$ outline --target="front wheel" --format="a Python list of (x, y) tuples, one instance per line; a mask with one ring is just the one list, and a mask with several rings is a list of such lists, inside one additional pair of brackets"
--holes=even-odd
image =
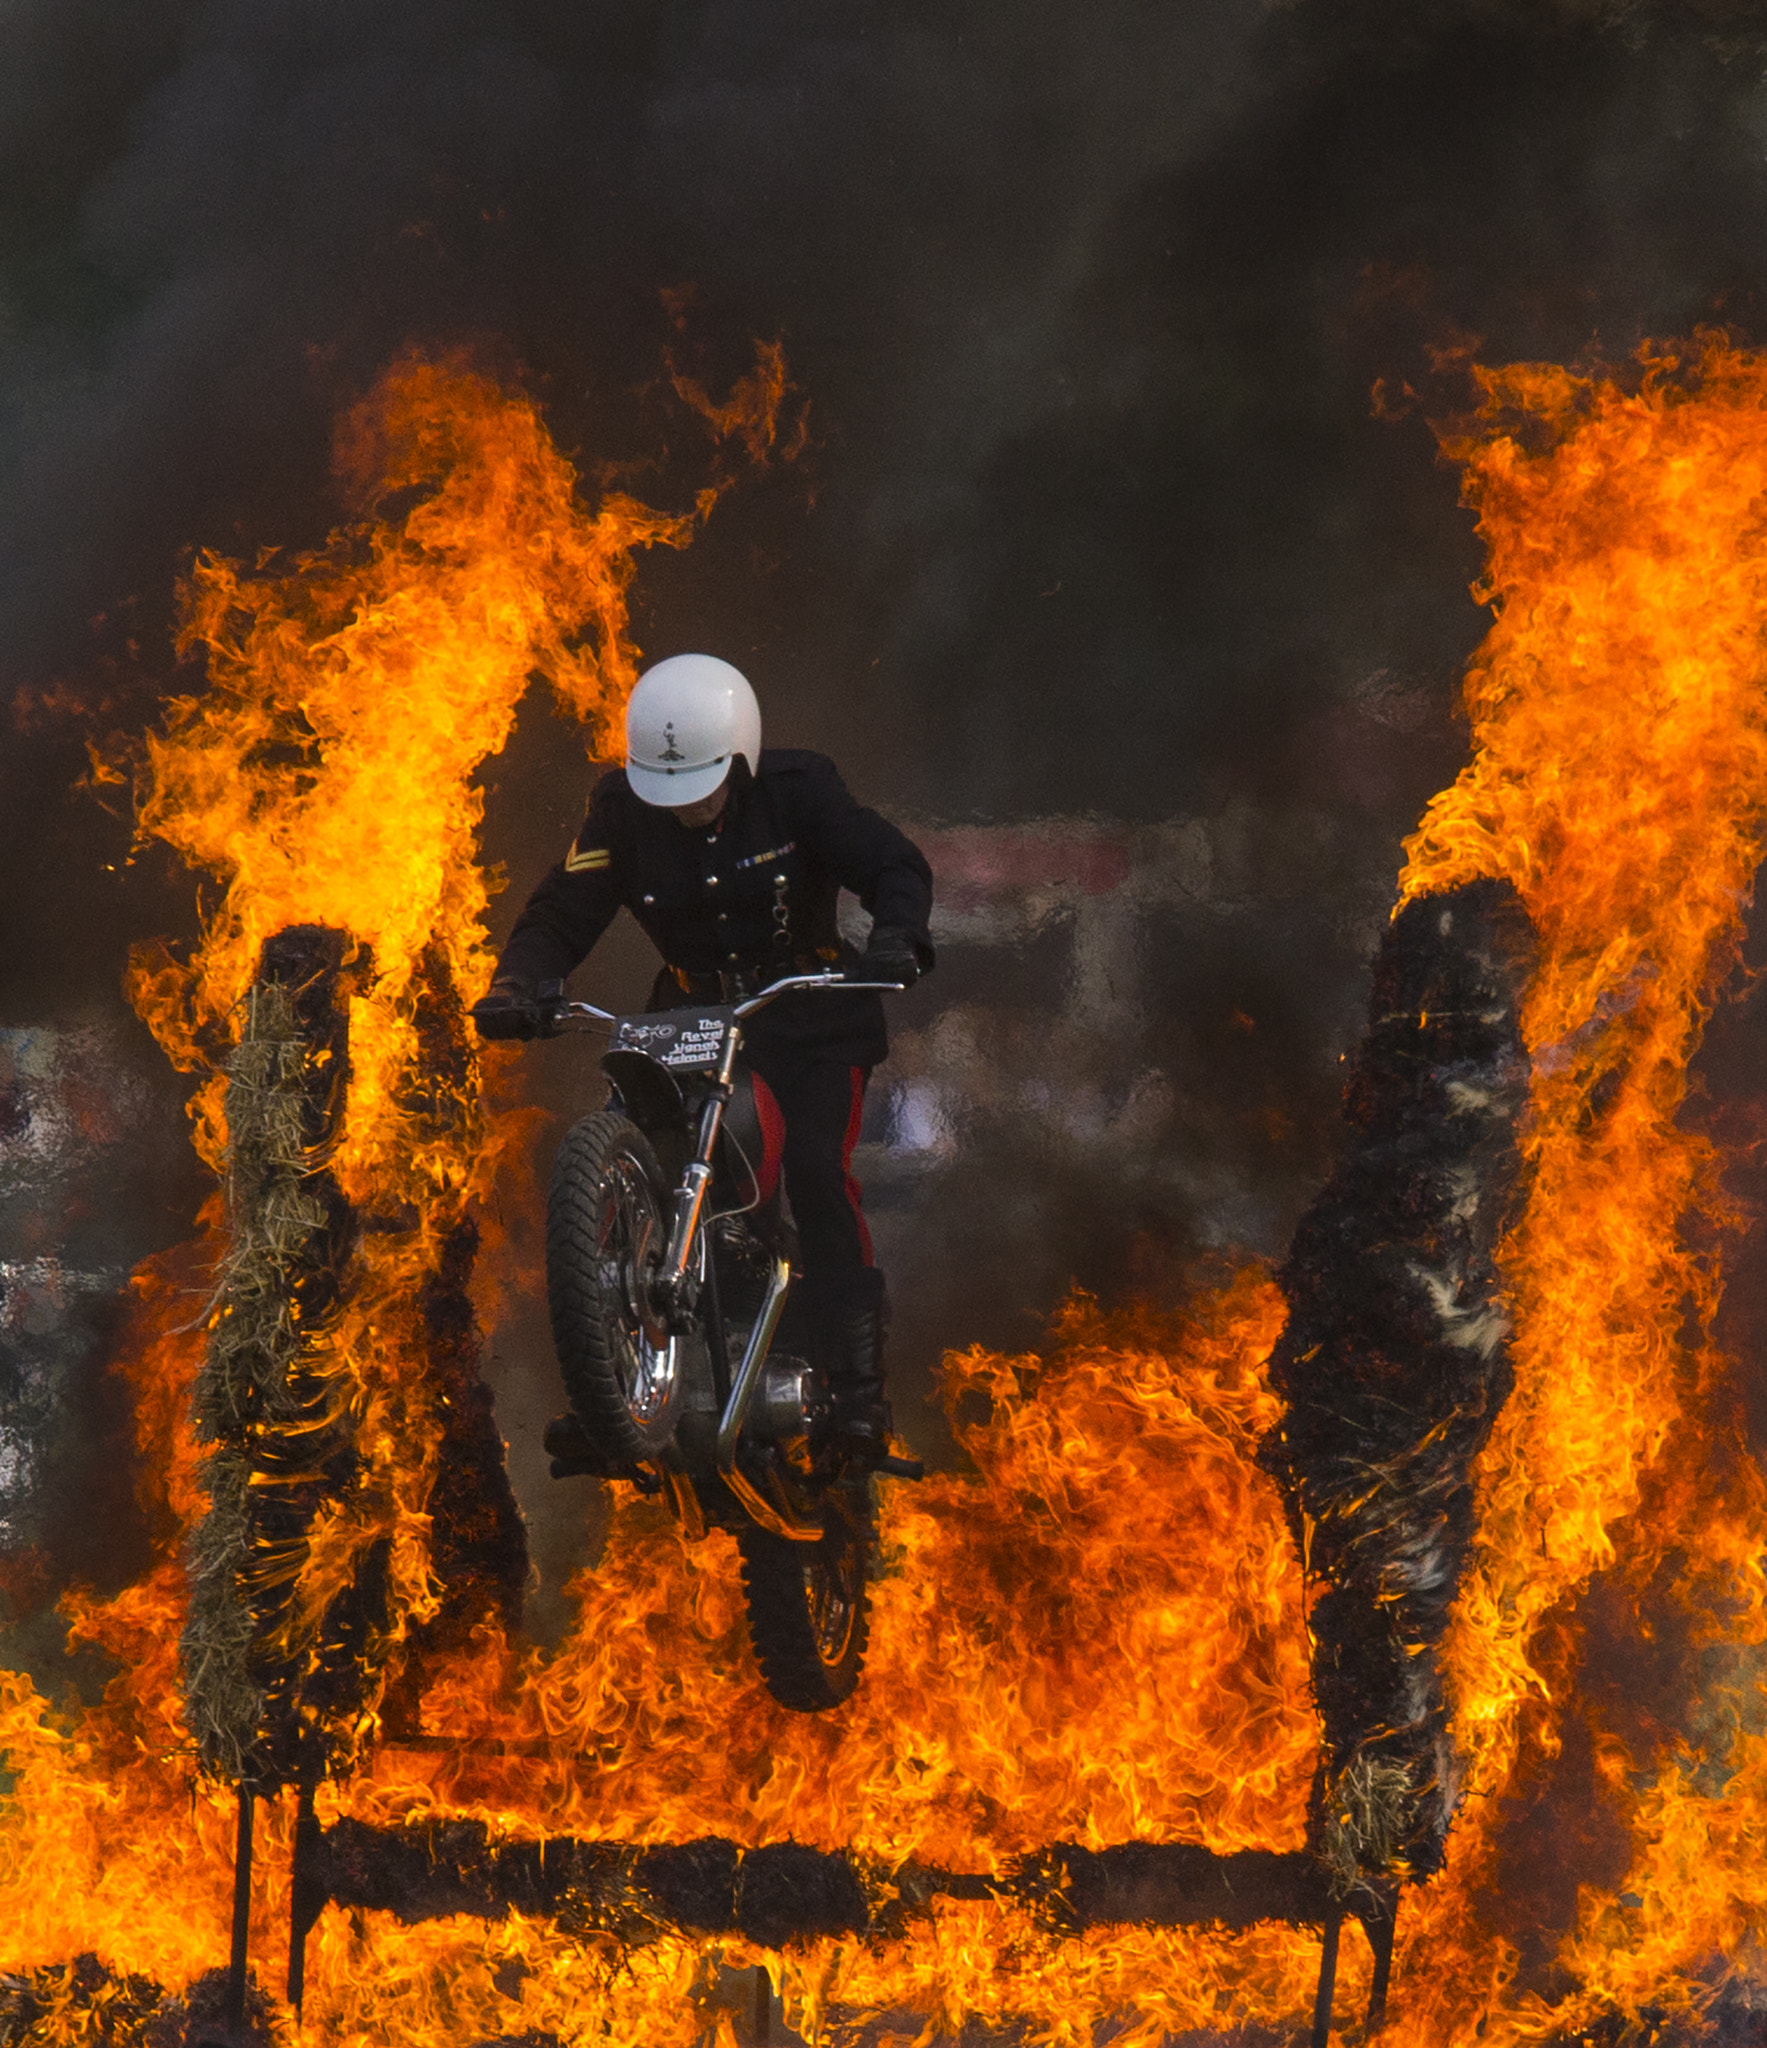
[(655, 1458), (670, 1442), (684, 1391), (681, 1349), (652, 1300), (651, 1285), (667, 1236), (662, 1178), (653, 1150), (642, 1132), (623, 1115), (603, 1110), (580, 1120), (567, 1132), (556, 1157), (549, 1199), (546, 1262), (552, 1332), (566, 1392), (596, 1449), (616, 1467)]
[(799, 1712), (819, 1712), (843, 1703), (857, 1687), (869, 1637), (869, 1571), (876, 1543), (870, 1479), (855, 1477), (842, 1482), (828, 1493), (825, 1534), (815, 1543), (795, 1543), (750, 1524), (739, 1531), (739, 1542), (752, 1645), (767, 1689), (781, 1705)]

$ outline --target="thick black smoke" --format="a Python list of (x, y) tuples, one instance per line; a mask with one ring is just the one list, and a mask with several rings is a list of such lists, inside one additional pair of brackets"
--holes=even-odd
[[(665, 349), (733, 374), (755, 334), (783, 334), (821, 442), (808, 467), (729, 504), (698, 547), (647, 577), (642, 627), (651, 650), (713, 643), (754, 667), (780, 734), (836, 749), (875, 794), (924, 814), (1160, 816), (1239, 803), (1308, 816), (1378, 873), (1455, 752), (1445, 713), (1479, 618), (1463, 597), (1478, 554), (1425, 427), (1371, 418), (1370, 387), (1423, 384), (1426, 346), (1473, 335), (1490, 358), (1610, 351), (1719, 313), (1750, 328), (1767, 240), (1757, 6), (1205, 5), (575, 7), (469, 0), (384, 5), (8, 0), (0, 75), (0, 687), (28, 701), (60, 680), (129, 726), (165, 672), (168, 588), (185, 549), (311, 539), (335, 513), (324, 470), (329, 419), (405, 341), (475, 340), (533, 381), (561, 438), (594, 461), (674, 451), (657, 487), (692, 476), (691, 426), (646, 399)], [(70, 731), (43, 710), (7, 748), (5, 960), (25, 1006), (111, 985), (123, 935), (188, 919), (187, 890), (104, 873), (124, 835), (63, 795), (81, 757)], [(1340, 1024), (1354, 1006), (1311, 991), (1294, 1005)], [(545, 849), (492, 817), (527, 866)]]
[[(652, 502), (685, 504), (707, 461), (700, 430), (666, 392), (665, 355), (718, 385), (748, 366), (754, 337), (783, 336), (815, 440), (803, 461), (744, 483), (690, 550), (643, 565), (636, 627), (648, 654), (710, 647), (754, 674), (776, 738), (834, 752), (860, 793), (911, 819), (1193, 821), (1204, 853), (1142, 921), (1132, 993), (1089, 1007), (1061, 918), (1008, 949), (952, 942), (937, 978), (903, 1007), (906, 1071), (942, 1072), (941, 1019), (969, 1018), (974, 1067), (1003, 1073), (1000, 1100), (931, 1177), (880, 1187), (906, 1369), (947, 1341), (1025, 1339), (1068, 1278), (1170, 1286), (1204, 1254), (1241, 1245), (1275, 1255), (1333, 1157), (1340, 1051), (1352, 1041), (1403, 835), (1461, 757), (1455, 683), (1485, 621), (1467, 595), (1480, 550), (1425, 420), (1465, 396), (1439, 351), (1570, 360), (1718, 318), (1767, 341), (1767, 5), (1602, 5), (941, 0), (942, 5), (498, 0), (0, 0), (0, 698), (14, 720), (0, 751), (0, 1020), (111, 1012), (128, 941), (193, 928), (194, 888), (157, 854), (121, 869), (128, 824), (75, 793), (88, 730), (139, 729), (171, 686), (170, 589), (188, 548), (311, 543), (338, 515), (326, 468), (330, 420), (404, 344), (468, 344), (531, 387), (587, 470), (618, 460)], [(581, 814), (582, 753), (536, 697), (508, 756), (490, 768), (489, 850), (525, 889)], [(1042, 1105), (1066, 1091), (1125, 1139), (1077, 1150)], [(166, 1188), (136, 1247), (166, 1239)]]
[[(1312, 811), (1390, 848), (1447, 759), (1439, 724), (1477, 619), (1462, 595), (1478, 556), (1425, 429), (1370, 418), (1370, 387), (1423, 381), (1424, 346), (1471, 334), (1489, 357), (1569, 356), (1757, 308), (1766, 217), (1757, 6), (1614, 7), (1141, 5), (558, 6), (477, 0), (382, 5), (9, 0), (0, 95), (0, 396), (6, 404), (0, 574), (8, 691), (92, 674), (97, 653), (161, 671), (168, 583), (185, 548), (308, 539), (332, 516), (324, 456), (329, 418), (404, 341), (478, 340), (532, 379), (560, 435), (592, 461), (654, 452), (660, 425), (640, 399), (668, 347), (734, 372), (753, 334), (783, 333), (820, 436), (811, 512), (794, 477), (727, 508), (707, 542), (652, 575), (645, 638), (655, 650), (712, 640), (755, 666), (780, 730), (838, 747), (882, 794), (922, 810), (994, 816), (1081, 809), (1147, 817), (1239, 800)], [(114, 899), (87, 873), (43, 889), (45, 837), (85, 850), (103, 835), (59, 820), (61, 767), (43, 738), (12, 749), (11, 852), (39, 887), (10, 893), (8, 966), (57, 990), (103, 972), (53, 941), (71, 886), (95, 915)], [(1352, 707), (1374, 670), (1428, 692), (1430, 738), (1402, 744)]]

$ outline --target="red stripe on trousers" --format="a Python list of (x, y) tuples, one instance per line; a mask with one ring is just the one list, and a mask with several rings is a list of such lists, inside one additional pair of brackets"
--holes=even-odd
[(751, 1075), (756, 1112), (762, 1138), (762, 1156), (758, 1176), (758, 1199), (763, 1203), (771, 1199), (778, 1184), (782, 1161), (785, 1132), (785, 1120), (776, 1096), (757, 1072)]
[(851, 1170), (851, 1160), (860, 1135), (864, 1091), (867, 1075), (865, 1069), (856, 1066), (849, 1069), (851, 1088), (851, 1108), (843, 1145), (842, 1158), (845, 1192), (856, 1219), (865, 1267), (875, 1266), (873, 1243), (862, 1205), (862, 1188)]

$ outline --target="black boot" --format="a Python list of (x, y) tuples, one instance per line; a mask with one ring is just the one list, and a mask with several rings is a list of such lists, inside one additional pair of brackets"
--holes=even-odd
[(831, 1402), (834, 1441), (838, 1452), (851, 1463), (873, 1466), (888, 1455), (892, 1416), (884, 1396), (883, 1275), (879, 1269), (856, 1267), (825, 1275), (805, 1275), (805, 1293)]

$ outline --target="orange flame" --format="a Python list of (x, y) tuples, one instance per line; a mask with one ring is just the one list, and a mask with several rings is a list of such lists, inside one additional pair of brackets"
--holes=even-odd
[[(1767, 521), (1767, 360), (1707, 335), (1689, 356), (1648, 359), (1638, 390), (1540, 365), (1481, 373), (1482, 424), (1447, 446), (1463, 463), (1490, 563), (1477, 593), (1498, 615), (1467, 676), (1476, 753), (1456, 784), (1432, 802), (1410, 847), (1402, 898), (1488, 874), (1513, 881), (1539, 928), (1543, 955), (1523, 1020), (1536, 1069), (1526, 1156), (1531, 1196), (1501, 1256), (1514, 1309), (1516, 1384), (1478, 1473), (1481, 1548), (1446, 1647), (1474, 1802), (1453, 1861), (1459, 1883), (1471, 1884), (1489, 1847), (1491, 1802), (1533, 1752), (1552, 1751), (1563, 1706), (1537, 1656), (1546, 1631), (1598, 1571), (1617, 1570), (1638, 1589), (1685, 1544), (1676, 1587), (1696, 1631), (1743, 1648), (1767, 1642), (1761, 1483), (1744, 1455), (1701, 1410), (1719, 1364), (1709, 1338), (1721, 1286), (1715, 1257), (1692, 1246), (1690, 1225), (1730, 1221), (1711, 1144), (1677, 1122), (1693, 1054), (1719, 987), (1734, 964), (1767, 822)], [(1560, 1963), (1582, 1991), (1554, 2020), (1568, 2029), (1605, 2006), (1698, 2008), (1711, 1994), (1712, 1959), (1735, 1954), (1761, 1883), (1725, 1847), (1752, 1801), (1757, 1739), (1739, 1731), (1730, 1754), (1703, 1760), (1731, 1777), (1717, 1798), (1694, 1791), (1695, 1756), (1613, 1757), (1609, 1782), (1630, 1811), (1635, 1859), (1624, 1908), (1592, 1891)], [(1488, 1980), (1505, 1967), (1485, 1943)]]
[[(1524, 2042), (1650, 2009), (1697, 2019), (1762, 1942), (1767, 1733), (1757, 1702), (1767, 1636), (1767, 1490), (1713, 1413), (1718, 1268), (1688, 1226), (1725, 1217), (1711, 1145), (1679, 1124), (1688, 1062), (1735, 947), (1767, 831), (1767, 361), (1708, 337), (1692, 360), (1656, 359), (1636, 390), (1539, 366), (1483, 374), (1483, 416), (1452, 443), (1488, 545), (1495, 624), (1468, 677), (1475, 754), (1410, 844), (1404, 896), (1495, 873), (1517, 883), (1543, 939), (1526, 1025), (1536, 1063), (1526, 1208), (1505, 1247), (1518, 1385), (1478, 1470), (1483, 1540), (1447, 1645), (1471, 1792), (1443, 1877), (1404, 1903), (1392, 2038), (1436, 2044)], [(850, 1846), (884, 1874), (911, 1858), (979, 1872), (1052, 1840), (1196, 1839), (1218, 1849), (1300, 1846), (1314, 1752), (1299, 1569), (1253, 1448), (1275, 1410), (1262, 1370), (1282, 1313), (1269, 1281), (1248, 1274), (1175, 1320), (1069, 1304), (1040, 1358), (949, 1357), (944, 1388), (975, 1471), (889, 1492), (871, 1663), (857, 1698), (825, 1718), (773, 1709), (748, 1660), (727, 1539), (690, 1549), (642, 1502), (625, 1502), (567, 1640), (550, 1656), (487, 1632), (429, 1688), (427, 1729), (507, 1739), (519, 1755), (368, 1748), (355, 1777), (320, 1794), (325, 1818), (476, 1817), (498, 1832)], [(442, 1228), (482, 1191), (497, 1154), (477, 1097), (415, 1124), (407, 1094), (424, 948), (462, 991), (485, 974), (474, 767), (501, 746), (535, 665), (586, 718), (611, 716), (632, 674), (623, 603), (637, 546), (684, 543), (692, 525), (616, 498), (588, 516), (533, 409), (461, 368), (404, 363), (344, 428), (340, 466), (364, 524), (278, 575), (202, 560), (187, 590), (185, 644), (208, 652), (208, 689), (174, 703), (149, 749), (141, 822), (225, 884), (194, 959), (142, 958), (135, 993), (181, 1065), (210, 1060), (268, 933), (301, 920), (345, 925), (373, 955), (374, 980), (351, 1002), (355, 1089), (337, 1171), (357, 1204), (422, 1220), (377, 1239), (342, 1335), (376, 1483), (362, 1512), (406, 1545), (396, 1585), (406, 1620), (431, 1600), (425, 1514), (433, 1433), (406, 1299)], [(192, 1781), (176, 1701), (177, 1566), (169, 1558), (121, 1600), (74, 1606), (76, 1631), (124, 1664), (101, 1706), (63, 1720), (17, 1678), (0, 1679), (0, 1739), (17, 1787), (0, 1816), (0, 1969), (54, 1962), (86, 1949), (178, 1988), (224, 1957), (230, 1841), (220, 1793)], [(1154, 2042), (1166, 2031), (1302, 2021), (1318, 1953), (1304, 1929), (1098, 1930), (1060, 1942), (1008, 1903), (945, 1902), (888, 1947), (824, 1941), (767, 1962), (807, 2037), (838, 2015), (880, 2014), (903, 2041), (966, 2021), (1031, 2020), (1035, 2040)], [(329, 1911), (312, 1936), (305, 2036), (455, 2046), (545, 2028), (565, 2041), (730, 2039), (717, 1966), (763, 1960), (741, 1942), (666, 1935), (628, 1954), (527, 1918), (420, 1924)], [(1594, 1576), (1676, 1615), (1708, 1678), (1700, 1721), (1641, 1750), (1635, 1732), (1593, 1729), (1597, 1777), (1631, 1844), (1622, 1885), (1585, 1887), (1549, 2006), (1490, 1909), (1511, 1801), (1563, 1738), (1585, 1594)], [(170, 1270), (144, 1278), (133, 1374), (163, 1510), (186, 1521), (199, 1500), (183, 1400), (199, 1343)], [(273, 1956), (286, 1926), (289, 1813), (269, 1809), (253, 1909), (254, 1954)], [(219, 1158), (220, 1097), (199, 1094), (199, 1143)], [(784, 366), (763, 360), (751, 398), (777, 410)], [(74, 2039), (82, 2022), (69, 1991), (42, 2037)], [(429, 490), (403, 520), (372, 510), (386, 492)], [(1344, 1998), (1364, 1990), (1366, 1953), (1349, 1944)]]
[[(374, 952), (374, 999), (352, 1017), (352, 1115), (337, 1169), (352, 1199), (393, 1194), (384, 1177), (408, 1165), (405, 1194), (460, 1184), (463, 1163), (449, 1156), (403, 1159), (390, 1141), (398, 1079), (414, 1059), (409, 989), (421, 956), (439, 946), (457, 987), (483, 979), (486, 884), (474, 855), (484, 800), (471, 775), (508, 740), (520, 698), (537, 668), (601, 741), (637, 675), (626, 632), (626, 600), (637, 547), (687, 544), (695, 522), (612, 495), (592, 517), (576, 503), (574, 470), (554, 449), (535, 408), (464, 367), (412, 359), (393, 370), (339, 429), (337, 471), (366, 519), (281, 575), (251, 574), (214, 555), (200, 556), (182, 593), (181, 652), (203, 651), (207, 689), (167, 704), (163, 731), (149, 736), (137, 827), (224, 884), (225, 895), (188, 967), (151, 951), (137, 958), (130, 993), (174, 1059), (188, 1071), (202, 1067), (254, 973), (262, 941), (288, 924), (339, 924)], [(219, 1163), (219, 1076), (206, 1086), (199, 1125), (205, 1157)], [(374, 506), (396, 493), (424, 494), (401, 520), (376, 516)]]

